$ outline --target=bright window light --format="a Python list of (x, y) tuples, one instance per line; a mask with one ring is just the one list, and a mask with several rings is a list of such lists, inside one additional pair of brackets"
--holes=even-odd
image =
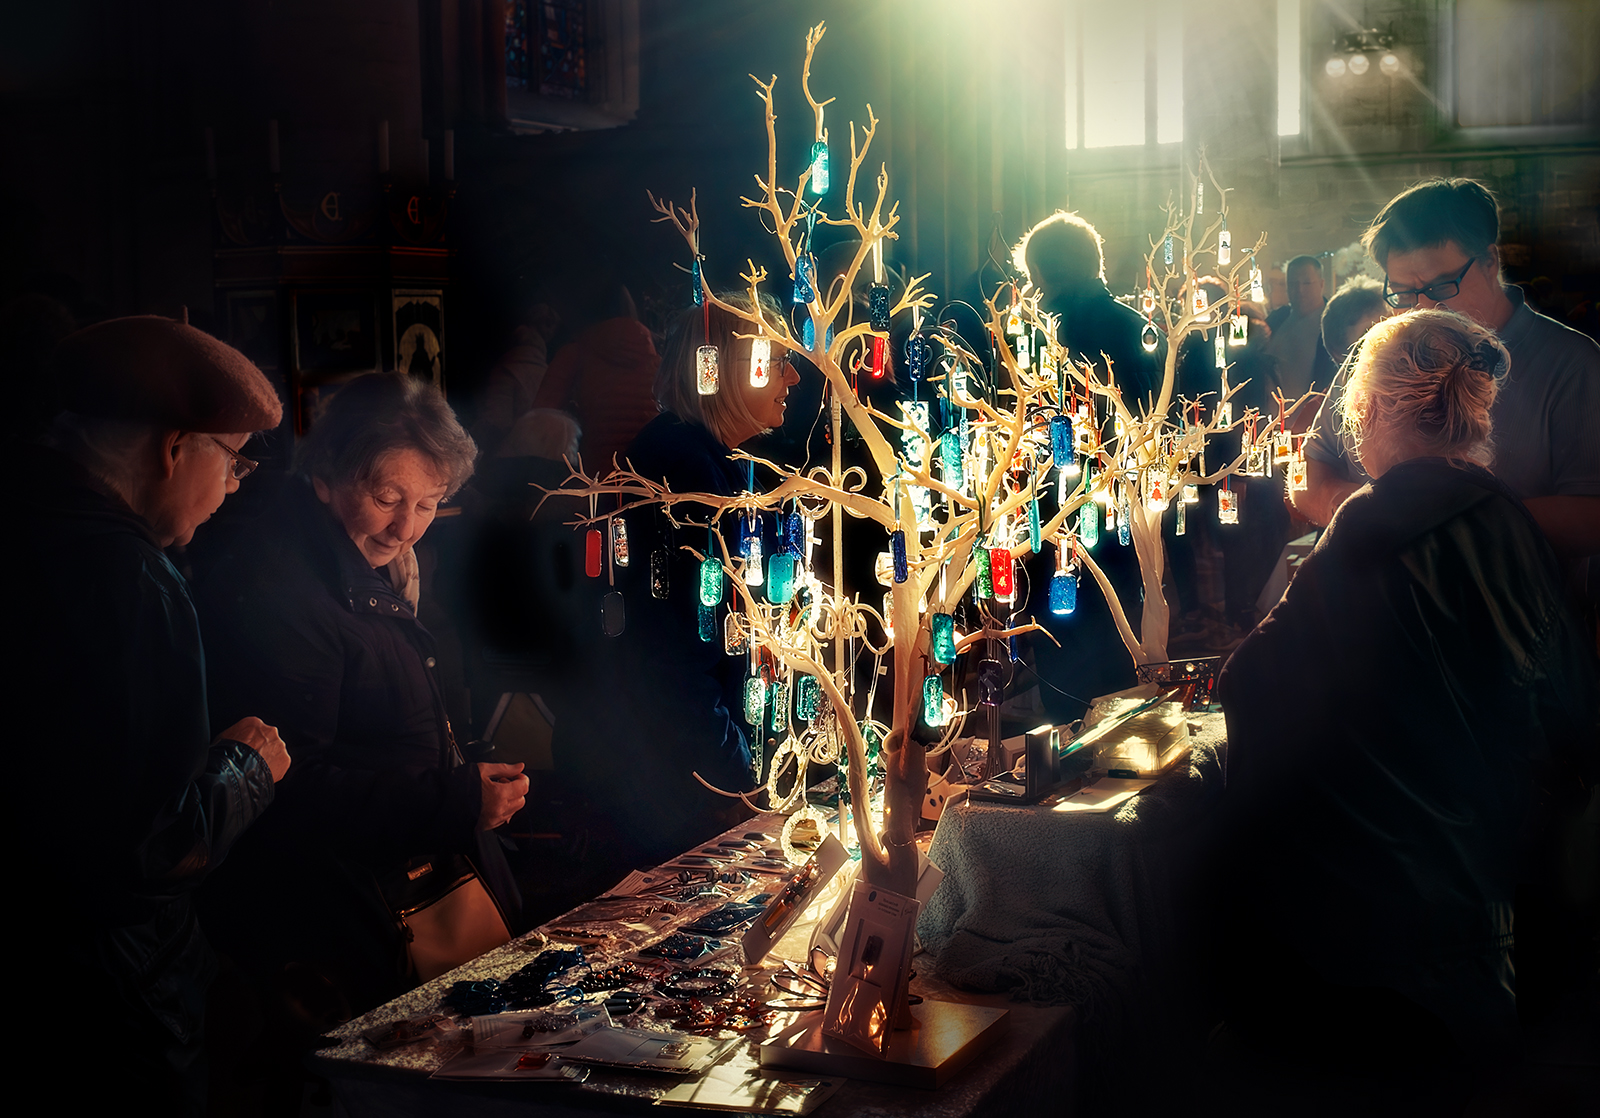
[[(1184, 5), (1178, 0), (1127, 0), (1120, 5), (1084, 0), (1069, 7), (1064, 58), (1066, 124), (1065, 141), (1068, 148), (1098, 148), (1181, 142), (1183, 135), (1183, 33)], [(1146, 100), (1147, 74), (1154, 74), (1154, 135), (1149, 134)]]
[(1277, 72), (1278, 132), (1280, 136), (1299, 135), (1302, 129), (1301, 114), (1301, 55), (1300, 0), (1277, 0)]

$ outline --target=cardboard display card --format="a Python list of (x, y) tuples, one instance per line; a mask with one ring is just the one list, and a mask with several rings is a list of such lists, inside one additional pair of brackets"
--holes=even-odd
[(843, 933), (838, 940), (841, 950), (824, 1012), (823, 1033), (882, 1057), (905, 996), (919, 902), (875, 886), (865, 881), (855, 882)]

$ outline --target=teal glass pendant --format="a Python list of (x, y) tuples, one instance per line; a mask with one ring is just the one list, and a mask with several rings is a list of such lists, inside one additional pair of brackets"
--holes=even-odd
[(1036, 554), (1040, 552), (1042, 544), (1042, 531), (1040, 509), (1036, 493), (1029, 502), (1029, 534), (1032, 551)]
[(802, 324), (802, 343), (804, 348), (809, 351), (813, 349), (815, 345), (815, 329), (814, 324), (809, 314), (804, 317)]
[(936, 675), (925, 676), (923, 703), (923, 717), (926, 724), (931, 727), (943, 727), (946, 722), (944, 705), (944, 694), (941, 677)]
[(954, 662), (957, 654), (953, 615), (941, 613), (932, 615), (930, 621), (930, 650), (935, 662), (941, 665), (948, 665)]
[(1074, 453), (1074, 444), (1072, 424), (1071, 420), (1067, 415), (1058, 413), (1050, 419), (1049, 430), (1053, 464), (1064, 470), (1073, 459)]
[(1099, 524), (1098, 503), (1090, 499), (1080, 506), (1078, 522), (1078, 535), (1085, 548), (1091, 549), (1097, 545), (1100, 533)]
[(768, 560), (767, 589), (769, 601), (775, 604), (787, 603), (792, 598), (794, 589), (795, 558), (786, 552), (772, 555)]
[(811, 192), (817, 195), (826, 194), (830, 187), (830, 160), (827, 142), (819, 139), (812, 144), (810, 156), (810, 176), (809, 185)]
[(699, 256), (693, 259), (691, 267), (691, 277), (693, 302), (695, 306), (704, 306), (705, 296), (702, 271)]
[(1058, 570), (1052, 577), (1049, 593), (1049, 604), (1052, 613), (1060, 616), (1071, 615), (1075, 610), (1077, 602), (1078, 579), (1076, 574), (1070, 571)]
[(976, 565), (976, 572), (974, 583), (977, 597), (981, 600), (992, 598), (994, 594), (994, 590), (991, 577), (991, 561), (989, 551), (980, 545), (974, 550), (974, 561)]
[(795, 305), (807, 305), (815, 300), (814, 286), (815, 264), (814, 259), (807, 253), (797, 258), (795, 268), (792, 300)]
[(774, 683), (770, 690), (770, 702), (769, 723), (771, 730), (780, 733), (789, 727), (789, 706), (790, 688), (780, 680)]
[(745, 681), (744, 700), (744, 715), (746, 723), (758, 730), (764, 723), (768, 685), (760, 674), (749, 676)]
[(716, 607), (702, 602), (698, 604), (698, 629), (700, 640), (709, 643), (717, 639), (716, 612)]
[(963, 484), (963, 453), (960, 436), (956, 431), (947, 431), (940, 439), (944, 483), (951, 489), (960, 489)]
[(795, 692), (796, 716), (808, 720), (817, 718), (821, 701), (821, 691), (820, 684), (816, 677), (809, 675), (801, 675), (796, 679)]
[(703, 606), (713, 607), (721, 602), (723, 593), (723, 571), (720, 563), (716, 558), (709, 556), (701, 562), (700, 572), (699, 600)]

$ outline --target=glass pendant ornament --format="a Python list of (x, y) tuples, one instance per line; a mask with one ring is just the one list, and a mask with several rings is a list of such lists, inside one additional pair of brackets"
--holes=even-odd
[(1293, 436), (1288, 432), (1279, 430), (1273, 437), (1272, 449), (1274, 465), (1283, 466), (1288, 464), (1293, 455)]
[(759, 520), (752, 516), (741, 520), (740, 539), (740, 552), (744, 561), (743, 580), (747, 586), (761, 586), (764, 582), (763, 559), (763, 545)]
[(785, 552), (796, 559), (802, 558), (804, 553), (805, 531), (804, 522), (798, 510), (790, 510), (784, 522), (783, 548)]
[(1225, 225), (1219, 232), (1217, 255), (1218, 266), (1225, 266), (1231, 263), (1231, 235)]
[(759, 673), (746, 678), (744, 690), (744, 717), (747, 724), (758, 729), (762, 726), (766, 708), (768, 685)]
[(990, 570), (993, 592), (992, 596), (1001, 601), (1008, 601), (1015, 595), (1014, 564), (1009, 547), (996, 547), (990, 550)]
[(1181, 500), (1183, 504), (1195, 504), (1199, 502), (1199, 497), (1198, 486), (1193, 484), (1187, 484), (1182, 487), (1182, 498)]
[(652, 597), (658, 600), (666, 600), (670, 592), (669, 557), (665, 549), (655, 549), (650, 555), (650, 590)]
[(1087, 405), (1081, 405), (1073, 425), (1074, 435), (1077, 452), (1087, 458), (1095, 453), (1098, 437), (1098, 429), (1093, 415)]
[(696, 350), (696, 382), (698, 394), (702, 396), (715, 395), (719, 389), (719, 352), (717, 346), (703, 345)]
[(888, 551), (877, 553), (874, 562), (874, 573), (875, 579), (880, 586), (891, 587), (893, 583), (894, 566), (892, 553)]
[(1049, 590), (1049, 607), (1052, 613), (1059, 616), (1071, 615), (1075, 610), (1077, 602), (1078, 580), (1076, 573), (1068, 569), (1058, 569), (1053, 576)]
[(1229, 489), (1225, 488), (1217, 491), (1218, 503), (1218, 518), (1220, 523), (1232, 525), (1239, 522), (1239, 514), (1237, 504), (1237, 495)]
[(1036, 493), (1029, 502), (1029, 538), (1032, 551), (1036, 554), (1040, 552), (1042, 545), (1042, 530), (1040, 510)]
[(802, 675), (797, 678), (795, 688), (796, 717), (808, 720), (816, 718), (821, 700), (821, 687), (816, 677), (809, 675)]
[(907, 340), (904, 352), (908, 376), (913, 383), (919, 382), (924, 378), (931, 353), (931, 348), (927, 340), (923, 335), (914, 333)]
[(1243, 476), (1252, 477), (1261, 477), (1267, 475), (1266, 456), (1264, 448), (1258, 444), (1253, 444), (1247, 449), (1245, 465), (1239, 471)]
[(1164, 482), (1160, 477), (1151, 477), (1146, 500), (1147, 507), (1151, 512), (1160, 513), (1165, 511), (1168, 507), (1170, 499), (1170, 482)]
[(1196, 205), (1195, 214), (1200, 216), (1204, 211), (1204, 180), (1197, 181)]
[(949, 387), (952, 399), (959, 401), (969, 399), (968, 392), (968, 373), (964, 364), (958, 360), (949, 369)]
[(1015, 358), (1019, 369), (1030, 369), (1032, 364), (1031, 357), (1031, 339), (1028, 331), (1018, 336), (1015, 351)]
[(1099, 505), (1094, 501), (1087, 501), (1079, 507), (1078, 528), (1078, 536), (1085, 548), (1092, 549), (1096, 546), (1099, 540)]
[(739, 612), (731, 608), (724, 618), (723, 633), (725, 654), (729, 656), (746, 656), (750, 651), (749, 632)]
[(1117, 528), (1119, 545), (1128, 547), (1131, 543), (1131, 506), (1125, 493), (1118, 509), (1118, 521)]
[(886, 365), (887, 340), (883, 337), (874, 336), (871, 340), (870, 374), (873, 379), (880, 379), (884, 376)]
[(930, 675), (925, 678), (923, 697), (923, 717), (926, 724), (933, 728), (945, 726), (944, 694), (941, 676)]
[(693, 304), (698, 307), (704, 305), (705, 295), (700, 259), (697, 255), (692, 261), (691, 268), (691, 279)]
[(1173, 237), (1169, 232), (1165, 238), (1164, 242), (1163, 257), (1165, 265), (1170, 266), (1174, 263), (1174, 258)]
[(752, 387), (760, 388), (768, 385), (770, 379), (771, 359), (771, 341), (764, 337), (757, 337), (751, 340), (751, 356), (750, 383)]
[(767, 586), (768, 600), (774, 604), (784, 604), (790, 601), (794, 593), (796, 561), (794, 557), (786, 552), (781, 552), (770, 557), (768, 561)]
[(585, 572), (587, 576), (592, 578), (599, 577), (602, 567), (602, 534), (598, 528), (591, 528), (586, 532), (585, 541)]
[(875, 331), (888, 331), (890, 324), (890, 288), (885, 284), (877, 281), (869, 287), (869, 320), (870, 328)]
[(1210, 320), (1209, 307), (1209, 301), (1205, 288), (1196, 282), (1192, 296), (1191, 306), (1193, 314), (1197, 321), (1205, 322)]
[(1147, 317), (1153, 314), (1156, 306), (1155, 294), (1152, 287), (1146, 287), (1142, 294), (1140, 302), (1140, 312)]
[(1187, 504), (1181, 500), (1177, 506), (1175, 520), (1175, 535), (1186, 535), (1186, 514)]
[(1262, 272), (1253, 262), (1250, 271), (1249, 284), (1250, 300), (1258, 304), (1262, 304), (1266, 302)]
[(974, 584), (976, 595), (980, 600), (988, 599), (994, 597), (994, 591), (991, 573), (990, 551), (980, 545), (975, 548), (974, 557), (976, 572), (974, 579)]
[(803, 254), (796, 258), (792, 302), (797, 305), (807, 305), (815, 300), (814, 286), (815, 266), (814, 258), (809, 254)]
[(721, 602), (723, 591), (723, 572), (721, 564), (715, 557), (708, 556), (700, 563), (699, 600), (703, 606), (713, 607)]
[(1289, 489), (1294, 492), (1304, 492), (1308, 489), (1307, 466), (1306, 458), (1303, 452), (1296, 451), (1291, 457), (1289, 464)]
[(1160, 335), (1153, 323), (1147, 321), (1141, 333), (1141, 345), (1146, 352), (1152, 353), (1159, 347)]
[(615, 565), (619, 567), (628, 567), (630, 559), (630, 553), (626, 521), (620, 518), (613, 518), (610, 522), (612, 537), (612, 554)]
[(1005, 328), (1005, 333), (1014, 337), (1023, 333), (1023, 322), (1018, 308), (1014, 306), (1008, 311)]
[(963, 485), (963, 452), (959, 434), (954, 431), (947, 431), (940, 439), (943, 481), (948, 488), (959, 491)]
[(815, 345), (815, 331), (814, 324), (808, 313), (802, 323), (802, 343), (804, 348), (809, 351), (813, 349)]
[(1246, 315), (1239, 313), (1230, 317), (1228, 344), (1235, 347), (1247, 344), (1249, 336), (1248, 319)]
[(956, 641), (954, 629), (954, 618), (952, 614), (938, 613), (930, 618), (930, 651), (935, 662), (941, 665), (948, 665), (956, 659)]
[(809, 186), (813, 194), (820, 195), (826, 194), (830, 187), (830, 160), (828, 147), (826, 141), (818, 139), (812, 144), (810, 156), (810, 172)]
[(773, 683), (770, 690), (770, 701), (769, 724), (772, 731), (780, 733), (789, 726), (790, 687), (779, 679)]
[(907, 581), (909, 574), (905, 534), (904, 530), (896, 529), (890, 535), (889, 539), (892, 558), (893, 581), (897, 584), (902, 584)]
[(1219, 369), (1227, 368), (1226, 339), (1226, 331), (1220, 325), (1214, 333), (1214, 358), (1215, 366)]
[(717, 636), (717, 628), (715, 619), (716, 611), (715, 606), (709, 606), (702, 602), (698, 604), (698, 629), (700, 640), (708, 643), (714, 641)]

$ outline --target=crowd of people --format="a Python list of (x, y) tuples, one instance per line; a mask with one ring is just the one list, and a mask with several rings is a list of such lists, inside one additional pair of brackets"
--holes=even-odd
[[(113, 1019), (117, 1044), (96, 1050), (97, 1091), (142, 1091), (198, 1113), (206, 1093), (205, 1014), (218, 960), (255, 1039), (291, 1069), (320, 1030), (384, 1002), (450, 960), (429, 955), (428, 914), (447, 902), (491, 944), (549, 914), (524, 901), (527, 867), (508, 824), (531, 809), (530, 774), (456, 731), (439, 638), (421, 620), (427, 572), (416, 548), (444, 504), (476, 483), (478, 502), (512, 501), (526, 523), (526, 461), (630, 465), (675, 489), (730, 495), (760, 482), (732, 452), (782, 426), (803, 367), (784, 359), (761, 389), (740, 373), (752, 352), (725, 311), (683, 311), (658, 344), (620, 288), (552, 359), (558, 316), (537, 305), (494, 370), (470, 435), (438, 388), (402, 373), (362, 376), (333, 396), (257, 513), (214, 539), (188, 579), (171, 560), (255, 468), (248, 441), (283, 420), (276, 389), (245, 357), (192, 326), (153, 316), (110, 320), (69, 335), (49, 360), (60, 409), (22, 458), (19, 621), (28, 650), (12, 680), (19, 757), (6, 812), (17, 834), (55, 839), (28, 994)], [(1569, 825), (1600, 802), (1600, 702), (1593, 614), (1583, 612), (1584, 564), (1600, 547), (1600, 346), (1534, 310), (1500, 277), (1495, 199), (1476, 182), (1444, 179), (1415, 186), (1385, 206), (1366, 237), (1385, 281), (1347, 281), (1328, 299), (1318, 257), (1289, 261), (1286, 306), (1252, 318), (1244, 356), (1259, 409), (1279, 393), (1313, 401), (1288, 420), (1306, 439), (1309, 489), (1286, 496), (1280, 480), (1248, 479), (1242, 523), (1166, 537), (1181, 625), (1201, 612), (1196, 549), (1220, 551), (1237, 645), (1219, 687), (1230, 735), (1218, 925), (1239, 930), (1227, 1019), (1240, 1034), (1281, 1045), (1273, 1022), (1304, 1021), (1325, 1035), (1374, 1013), (1447, 1053), (1480, 1053), (1511, 1042), (1518, 1022), (1512, 920), (1534, 912), (1543, 989), (1593, 969), (1593, 897), (1547, 879)], [(695, 782), (749, 789), (764, 736), (740, 718), (744, 662), (701, 638), (693, 595), (652, 593), (654, 579), (691, 587), (697, 576), (657, 515), (628, 515), (635, 554), (670, 554), (663, 570), (640, 561), (612, 574), (628, 616), (554, 634), (568, 669), (551, 693), (555, 774), (606, 828), (604, 871), (660, 861), (736, 822), (742, 808)], [(1058, 214), (1034, 228), (1017, 255), (1073, 357), (1114, 369), (1126, 395), (1155, 386), (1164, 356), (1140, 345), (1141, 317), (1107, 290), (1102, 239), (1082, 218)], [(1070, 623), (1036, 612), (1060, 641), (1035, 641), (1032, 664), (1055, 693), (1102, 694), (1133, 682), (1108, 609), (1088, 595)], [(1254, 606), (1294, 518), (1326, 529), (1286, 593), (1259, 626)], [(1178, 338), (1180, 390), (1193, 398), (1218, 389), (1209, 344)], [(1109, 549), (1102, 562), (1131, 616), (1142, 591), (1132, 550)], [(724, 392), (698, 394), (695, 351), (711, 344), (724, 356)], [(571, 593), (557, 563), (534, 598)]]

